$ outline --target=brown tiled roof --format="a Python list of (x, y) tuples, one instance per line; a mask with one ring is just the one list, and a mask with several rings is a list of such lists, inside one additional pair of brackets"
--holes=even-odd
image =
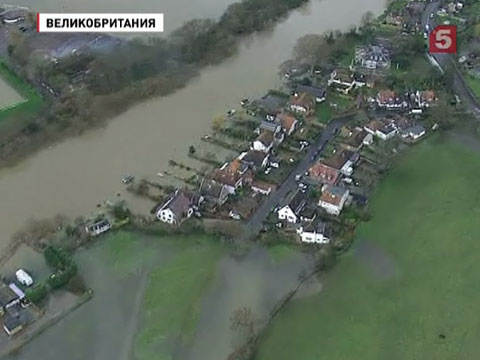
[(335, 186), (328, 186), (324, 190), (320, 199), (321, 201), (337, 206), (339, 205), (341, 201), (347, 190), (343, 188)]
[(339, 171), (336, 169), (330, 167), (322, 163), (316, 163), (309, 169), (309, 173), (312, 177), (320, 179), (328, 183), (333, 184), (336, 182), (339, 176)]
[(270, 131), (263, 131), (257, 138), (257, 139), (255, 140), (260, 142), (267, 147), (271, 145), (273, 143), (274, 139), (274, 133)]
[(232, 172), (228, 167), (224, 169), (218, 169), (214, 170), (213, 177), (213, 179), (222, 184), (233, 186), (235, 186), (241, 177), (241, 174), (237, 172)]
[(347, 161), (351, 158), (353, 154), (351, 151), (343, 150), (344, 151), (339, 151), (333, 156), (322, 161), (323, 163), (324, 164), (332, 168), (339, 170), (344, 166)]
[(286, 131), (290, 131), (297, 121), (297, 119), (293, 116), (285, 112), (283, 112), (277, 115), (277, 116), (282, 126)]
[(396, 95), (394, 91), (390, 90), (383, 90), (378, 93), (378, 99), (381, 103), (385, 103), (395, 101), (396, 97)]
[(432, 90), (428, 90), (426, 91), (422, 91), (420, 94), (421, 100), (428, 103), (431, 103), (436, 101), (436, 95), (434, 91)]
[(312, 96), (307, 93), (303, 92), (305, 93), (302, 93), (297, 96), (292, 96), (290, 102), (293, 105), (302, 106), (308, 109), (310, 108), (314, 108), (315, 106), (315, 100)]

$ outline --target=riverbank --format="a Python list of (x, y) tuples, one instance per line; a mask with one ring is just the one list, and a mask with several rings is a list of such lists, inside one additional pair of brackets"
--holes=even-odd
[[(280, 359), (325, 357), (338, 358), (381, 359), (394, 356), (399, 359), (433, 356), (437, 359), (470, 358), (475, 357), (475, 324), (471, 321), (475, 302), (480, 298), (474, 279), (477, 242), (473, 235), (479, 223), (474, 214), (478, 206), (478, 196), (472, 195), (473, 183), (480, 173), (478, 154), (453, 143), (444, 144), (445, 137), (436, 136), (419, 145), (406, 154), (380, 186), (371, 203), (372, 221), (361, 226), (358, 231), (356, 245), (329, 274), (322, 293), (308, 298), (294, 301), (275, 321), (258, 354), (257, 359)], [(313, 337), (299, 335), (304, 333), (317, 334)]]

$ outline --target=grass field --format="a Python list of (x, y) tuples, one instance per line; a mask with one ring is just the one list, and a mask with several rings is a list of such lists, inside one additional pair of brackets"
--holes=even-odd
[(323, 291), (311, 297), (294, 301), (276, 320), (260, 347), (257, 360), (274, 360), (290, 359), (309, 360), (326, 359), (345, 360), (416, 359), (457, 360), (478, 358), (480, 327), (477, 314), (480, 301), (480, 242), (478, 237), (480, 225), (480, 192), (476, 187), (480, 174), (480, 155), (461, 149), (455, 145), (442, 143), (439, 138), (433, 138), (426, 142), (418, 145), (403, 157), (380, 186), (371, 203), (373, 220), (359, 228), (355, 248), (341, 258), (340, 262), (326, 278)]
[(476, 97), (480, 98), (480, 79), (478, 79), (472, 76), (468, 75), (465, 78), (466, 81), (468, 85), (471, 89), (473, 93), (474, 93)]
[[(219, 260), (224, 253), (224, 248), (207, 237), (189, 237), (189, 246), (182, 248), (166, 266), (155, 269), (150, 273), (144, 301), (144, 317), (140, 331), (137, 335), (135, 346), (135, 358), (141, 360), (153, 359), (166, 360), (172, 358), (172, 346), (183, 344), (187, 344), (194, 331), (200, 309), (201, 299), (208, 285), (213, 277)], [(180, 243), (183, 239), (175, 239)]]
[(317, 105), (316, 110), (316, 114), (317, 120), (321, 123), (326, 124), (336, 115), (343, 113), (347, 111), (351, 108), (353, 104), (353, 100), (348, 96), (341, 94), (332, 92), (327, 95), (327, 99), (323, 102)]
[(12, 114), (23, 113), (29, 114), (33, 113), (39, 109), (43, 102), (42, 98), (31, 86), (26, 83), (8, 68), (4, 61), (0, 57), (0, 81), (3, 81), (13, 89), (25, 99), (25, 101), (19, 103), (15, 106), (0, 107), (0, 122)]

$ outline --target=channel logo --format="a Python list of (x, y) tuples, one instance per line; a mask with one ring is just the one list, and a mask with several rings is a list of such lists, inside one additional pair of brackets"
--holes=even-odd
[(429, 35), (429, 52), (433, 54), (442, 53), (457, 53), (457, 27), (453, 25), (440, 25), (435, 28)]
[(37, 32), (94, 32), (99, 33), (106, 32), (110, 33), (117, 32), (163, 32), (164, 28), (164, 14), (146, 14), (92, 14), (54, 13), (37, 13)]

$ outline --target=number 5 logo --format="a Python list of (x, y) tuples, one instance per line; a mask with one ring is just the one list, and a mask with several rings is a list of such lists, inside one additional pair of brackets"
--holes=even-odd
[(457, 30), (456, 26), (452, 25), (440, 25), (431, 32), (429, 36), (429, 49), (430, 53), (457, 53)]

